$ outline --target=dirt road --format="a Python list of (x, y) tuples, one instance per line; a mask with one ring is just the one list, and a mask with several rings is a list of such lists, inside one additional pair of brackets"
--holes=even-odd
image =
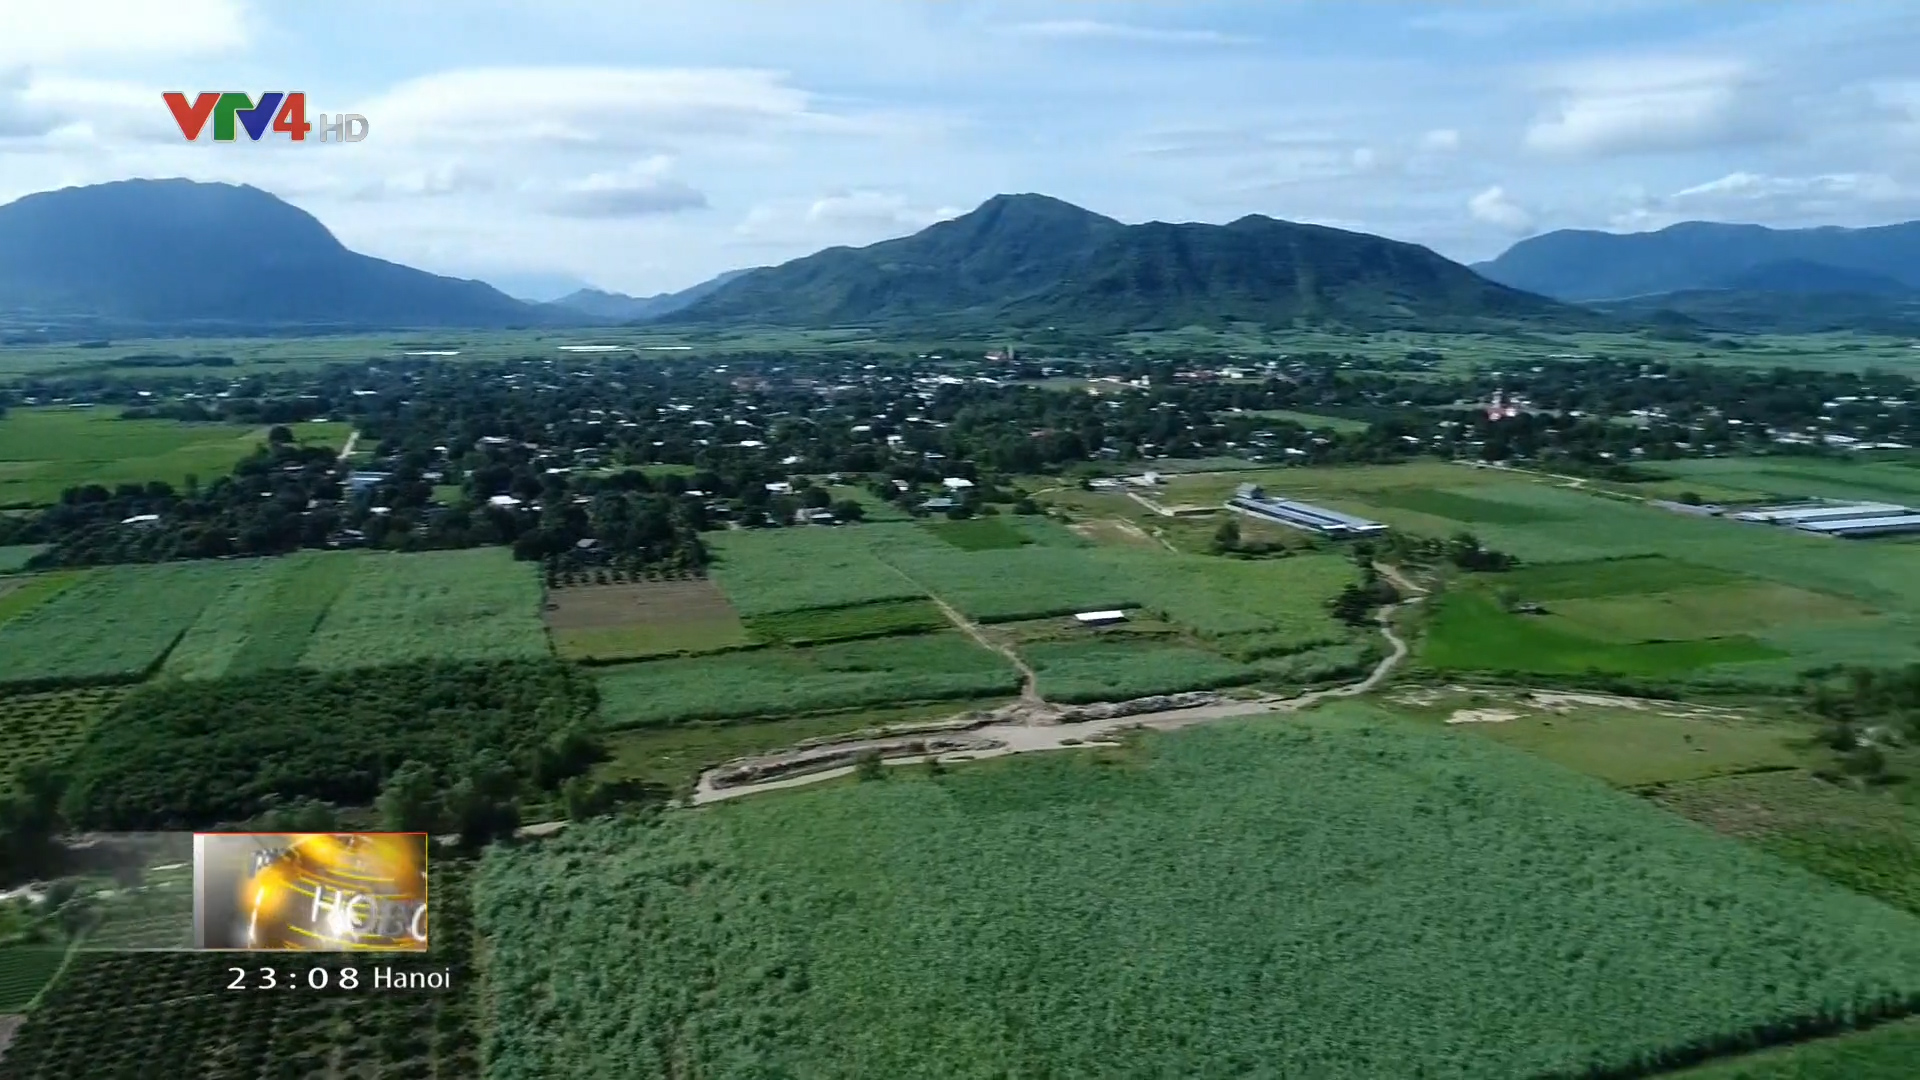
[[(929, 755), (945, 762), (985, 759), (1013, 754), (1115, 744), (1111, 736), (1126, 729), (1174, 730), (1221, 719), (1265, 713), (1300, 711), (1326, 699), (1357, 696), (1376, 689), (1408, 655), (1409, 647), (1390, 625), (1395, 610), (1424, 600), (1424, 592), (1396, 572), (1389, 576), (1410, 595), (1399, 604), (1382, 609), (1378, 617), (1380, 631), (1392, 649), (1364, 678), (1353, 683), (1285, 698), (1271, 696), (1190, 708), (1067, 723), (992, 723), (968, 731), (969, 737), (991, 745), (985, 748), (952, 753), (902, 755), (884, 759), (889, 766), (924, 762)], [(845, 766), (720, 788), (714, 785), (715, 768), (703, 772), (690, 802), (698, 806), (767, 791), (798, 787), (852, 774), (854, 766)], [(852, 751), (898, 748), (898, 740), (868, 740), (831, 744), (837, 748)], [(956, 613), (949, 613), (964, 630), (970, 625)], [(1023, 671), (1031, 672), (1016, 658)]]
[(359, 431), (356, 429), (351, 431), (340, 452), (338, 460), (343, 463), (347, 462), (354, 450), (360, 435)]

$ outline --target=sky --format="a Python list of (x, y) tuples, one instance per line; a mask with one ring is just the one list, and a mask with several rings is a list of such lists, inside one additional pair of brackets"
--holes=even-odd
[[(312, 213), (355, 250), (544, 299), (582, 284), (641, 295), (681, 288), (724, 271), (907, 234), (1003, 192), (1043, 192), (1119, 219), (1225, 222), (1250, 213), (1379, 233), (1471, 262), (1553, 228), (1645, 230), (1688, 219), (1855, 226), (1920, 219), (1920, 5), (1907, 0), (1545, 0), (1538, 2), (1407, 0), (642, 0), (164, 0), (0, 0), (0, 203), (35, 191), (138, 176), (252, 183)], [(353, 144), (186, 143), (160, 96), (171, 91), (304, 91), (309, 113), (365, 115), (368, 137)]]

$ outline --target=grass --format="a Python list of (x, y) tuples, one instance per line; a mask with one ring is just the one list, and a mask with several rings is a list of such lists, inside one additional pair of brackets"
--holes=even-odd
[(216, 594), (234, 575), (254, 572), (249, 564), (199, 562), (99, 568), (84, 575), (55, 595), (0, 626), (0, 680), (18, 682), (126, 682), (145, 677), (185, 633)]
[(1336, 417), (1300, 411), (1280, 409), (1265, 410), (1248, 410), (1243, 414), (1262, 418), (1292, 422), (1313, 431), (1328, 429), (1341, 433), (1365, 432), (1369, 426), (1366, 422), (1347, 418)]
[(42, 573), (0, 583), (0, 624), (34, 609), (85, 578), (91, 572), (69, 570)]
[(1260, 676), (1255, 668), (1197, 648), (1148, 640), (1097, 638), (1089, 640), (1042, 642), (1022, 647), (1021, 654), (1036, 671), (1040, 693), (1048, 700), (1062, 702), (1120, 701), (1152, 695), (1209, 689), (1252, 682)]
[(1490, 580), (1530, 601), (1552, 601), (1604, 598), (1736, 584), (1743, 580), (1738, 574), (1659, 556), (1639, 556), (1519, 567)]
[(1494, 671), (1545, 674), (1607, 674), (1661, 678), (1685, 676), (1714, 666), (1772, 659), (1787, 654), (1750, 636), (1739, 635), (1698, 640), (1621, 643), (1599, 640), (1551, 623), (1540, 617), (1505, 612), (1486, 590), (1468, 587), (1452, 590), (1434, 602), (1417, 655), (1422, 666), (1441, 671)]
[(1875, 613), (1856, 601), (1778, 584), (1759, 582), (1748, 584), (1604, 598), (1563, 600), (1550, 605), (1551, 621), (1602, 641), (1633, 642), (1656, 640), (1687, 640), (1760, 633), (1785, 625), (1805, 626), (1865, 618)]
[(1016, 548), (1032, 542), (1022, 531), (998, 517), (982, 517), (963, 520), (927, 523), (924, 527), (935, 536), (957, 548), (968, 551)]
[(1795, 768), (1804, 762), (1804, 752), (1795, 744), (1808, 734), (1799, 728), (1749, 719), (1679, 715), (1655, 703), (1643, 708), (1584, 707), (1567, 711), (1537, 712), (1502, 721), (1451, 725), (1461, 737), (1488, 737), (1622, 787), (1688, 781), (1746, 771)]
[(852, 733), (885, 726), (940, 721), (970, 710), (988, 709), (1005, 702), (1005, 698), (958, 699), (907, 706), (848, 710), (807, 716), (747, 722), (709, 722), (622, 731), (607, 737), (610, 758), (596, 768), (595, 777), (607, 780), (633, 780), (662, 786), (674, 792), (690, 791), (703, 769), (741, 756), (784, 749), (808, 739)]
[(478, 660), (534, 658), (549, 654), (547, 638), (539, 616), (542, 587), (532, 565), (516, 562), (505, 548), (407, 554), (369, 554), (354, 561), (352, 575), (318, 623), (300, 660), (301, 666), (325, 670), (406, 662), (413, 659)]
[(921, 532), (918, 526), (884, 524), (846, 528), (795, 528), (729, 531), (712, 535), (708, 541), (715, 554), (713, 577), (742, 616), (751, 617), (815, 608), (826, 608), (889, 600), (919, 598), (925, 594), (872, 552), (865, 542), (874, 530)]
[(1902, 805), (1887, 793), (1863, 790), (1821, 780), (1805, 772), (1786, 772), (1671, 784), (1651, 793), (1660, 804), (1721, 831), (1753, 842), (1828, 879), (1920, 915), (1920, 809)]
[[(43, 505), (56, 502), (65, 488), (86, 484), (115, 485), (160, 480), (180, 488), (191, 475), (206, 483), (229, 474), (233, 466), (266, 440), (267, 428), (223, 423), (190, 423), (168, 420), (121, 420), (118, 408), (17, 408), (0, 418), (0, 505)], [(300, 440), (337, 446), (343, 443), (350, 428), (345, 423), (289, 424)]]
[(486, 1023), (499, 1076), (716, 1075), (745, 1060), (768, 1075), (862, 1077), (1126, 1076), (1298, 1076), (1329, 1080), (1451, 1076), (1501, 1080), (1678, 1066), (1702, 1050), (1750, 1046), (1920, 996), (1920, 921), (1697, 828), (1604, 785), (1484, 740), (1448, 738), (1346, 703), (1278, 723), (1260, 719), (1138, 739), (1136, 752), (1034, 754), (962, 766), (937, 777), (898, 768), (878, 782), (834, 782), (663, 817), (593, 822), (540, 845), (492, 851), (474, 887), (476, 922), (493, 947)]
[(1679, 481), (1700, 482), (1748, 490), (1760, 499), (1794, 499), (1811, 497), (1913, 504), (1920, 503), (1920, 469), (1895, 461), (1863, 460), (1855, 457), (1821, 458), (1783, 456), (1693, 459), (1659, 463), (1657, 470)]
[(1370, 494), (1367, 500), (1376, 505), (1405, 509), (1458, 522), (1461, 526), (1474, 527), (1489, 523), (1519, 525), (1556, 519), (1558, 515), (1538, 508), (1480, 498), (1461, 490), (1419, 487), (1381, 489)]
[(1098, 550), (1034, 545), (966, 552), (945, 544), (890, 547), (882, 552), (885, 558), (916, 583), (941, 597), (970, 618), (984, 622), (1001, 622), (1094, 610), (1140, 607), (1147, 593), (1148, 583), (1126, 577), (1098, 559)]
[(28, 561), (45, 549), (45, 545), (33, 545), (8, 545), (0, 546), (0, 574), (14, 573), (23, 569)]
[(1915, 1062), (1920, 1060), (1920, 1020), (1907, 1020), (1887, 1024), (1870, 1030), (1749, 1055), (1672, 1074), (1666, 1080), (1912, 1080)]
[(803, 649), (781, 648), (605, 667), (597, 670), (601, 694), (601, 727), (613, 731), (713, 720), (781, 716), (890, 704), (986, 696), (1017, 691), (1020, 677), (1005, 660), (956, 632), (876, 639)]
[(747, 620), (747, 630), (754, 640), (766, 643), (799, 645), (922, 632), (947, 628), (951, 623), (935, 604), (925, 599), (887, 601), (837, 608), (808, 610), (760, 616)]

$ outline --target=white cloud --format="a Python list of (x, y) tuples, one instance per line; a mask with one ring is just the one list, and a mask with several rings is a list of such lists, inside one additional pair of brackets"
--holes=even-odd
[(1670, 150), (1689, 150), (1760, 140), (1779, 131), (1779, 118), (1750, 99), (1753, 80), (1745, 65), (1730, 61), (1682, 58), (1623, 58), (1575, 66), (1550, 79), (1548, 89), (1555, 102), (1527, 129), (1525, 141), (1529, 149), (1556, 154), (1599, 156)]
[(789, 84), (782, 73), (764, 70), (716, 68), (550, 68), (465, 69), (409, 80), (360, 110), (390, 138), (410, 143), (483, 142), (521, 146), (538, 143), (659, 152), (673, 145), (702, 141), (762, 138), (775, 133), (880, 136), (913, 132), (915, 123), (932, 120), (882, 112), (836, 112), (819, 106), (811, 94)]
[(1421, 137), (1420, 144), (1422, 149), (1436, 153), (1445, 153), (1458, 150), (1462, 143), (1461, 133), (1457, 129), (1442, 128), (1428, 131)]
[(1609, 223), (1614, 228), (1632, 231), (1658, 228), (1684, 220), (1706, 220), (1752, 222), (1792, 226), (1827, 224), (1863, 225), (1920, 214), (1920, 187), (1885, 173), (1836, 173), (1802, 176), (1778, 176), (1739, 171), (1659, 197), (1640, 194), (1629, 207), (1614, 214)]
[(454, 162), (404, 170), (349, 190), (347, 197), (360, 201), (379, 201), (391, 199), (434, 197), (490, 191), (495, 185), (488, 174), (468, 164)]
[(1530, 231), (1534, 223), (1534, 215), (1507, 195), (1503, 187), (1496, 185), (1483, 190), (1468, 199), (1468, 210), (1473, 219), (1513, 233), (1524, 233)]
[(1005, 33), (1027, 37), (1070, 40), (1102, 40), (1160, 44), (1239, 45), (1258, 43), (1258, 38), (1210, 30), (1148, 27), (1131, 24), (1081, 19), (1028, 22), (1008, 25), (1000, 28)]
[(0, 4), (0, 63), (27, 62), (45, 65), (85, 56), (119, 57), (148, 54), (196, 55), (238, 48), (250, 41), (247, 25), (239, 0), (7, 0)]
[(733, 244), (757, 247), (805, 249), (835, 244), (864, 244), (913, 232), (939, 221), (958, 216), (965, 211), (952, 205), (926, 206), (901, 193), (868, 189), (846, 189), (809, 199), (778, 199), (755, 204), (735, 226)]
[(636, 217), (706, 208), (709, 204), (705, 194), (668, 175), (674, 163), (670, 157), (657, 155), (620, 170), (596, 173), (566, 185), (548, 204), (553, 213), (571, 217), (604, 218)]

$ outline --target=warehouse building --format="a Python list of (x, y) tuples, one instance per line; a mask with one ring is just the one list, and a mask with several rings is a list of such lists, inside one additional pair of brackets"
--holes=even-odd
[(1902, 514), (1830, 521), (1821, 521), (1805, 523), (1797, 526), (1804, 531), (1847, 538), (1916, 533), (1920, 533), (1920, 514), (1908, 512)]
[(1824, 504), (1770, 507), (1736, 513), (1732, 516), (1737, 520), (1748, 522), (1803, 526), (1816, 522), (1854, 520), (1906, 515), (1912, 513), (1908, 508), (1894, 504), (1872, 503), (1830, 504)]
[(1227, 506), (1241, 513), (1331, 538), (1345, 538), (1376, 535), (1387, 531), (1387, 525), (1309, 504), (1268, 496), (1259, 485), (1241, 484)]

